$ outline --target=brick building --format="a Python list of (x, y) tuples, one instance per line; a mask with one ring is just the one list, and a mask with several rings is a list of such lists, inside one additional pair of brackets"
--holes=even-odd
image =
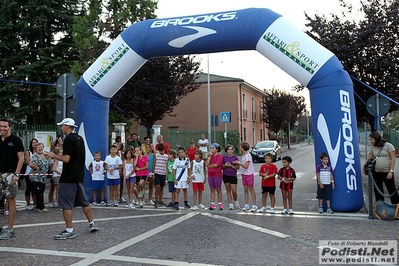
[[(268, 138), (268, 133), (265, 122), (261, 121), (264, 111), (261, 107), (263, 97), (266, 97), (265, 93), (259, 89), (241, 79), (210, 74), (210, 89), (211, 115), (218, 115), (218, 126), (212, 128), (212, 130), (221, 131), (225, 130), (225, 124), (220, 122), (220, 112), (231, 112), (231, 122), (227, 124), (227, 130), (236, 130), (240, 133), (241, 141), (246, 141), (253, 145), (257, 142)], [(196, 81), (201, 84), (199, 89), (189, 94), (181, 100), (179, 105), (174, 108), (174, 113), (178, 116), (174, 117), (167, 116), (154, 124), (158, 125), (162, 125), (162, 130), (172, 129), (181, 130), (200, 130), (206, 133), (208, 128), (208, 74), (202, 72), (200, 76)]]

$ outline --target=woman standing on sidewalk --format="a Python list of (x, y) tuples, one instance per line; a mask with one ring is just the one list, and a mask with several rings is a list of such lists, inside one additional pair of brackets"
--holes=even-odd
[(48, 209), (45, 208), (44, 201), (44, 194), (46, 182), (46, 178), (48, 174), (49, 165), (49, 161), (44, 153), (44, 143), (38, 142), (35, 146), (37, 152), (33, 154), (30, 161), (30, 165), (29, 165), (32, 169), (29, 177), (32, 182), (34, 187), (36, 190), (36, 209), (40, 212), (48, 212)]
[[(38, 141), (38, 140), (34, 138), (30, 141), (28, 150), (25, 153), (25, 162), (27, 165), (25, 174), (26, 186), (25, 192), (26, 208), (28, 210), (32, 210), (35, 208), (36, 202), (36, 191), (34, 188), (33, 183), (34, 182), (30, 181), (29, 175), (31, 171), (30, 163), (31, 159), (31, 157), (35, 152), (35, 146)], [(33, 204), (31, 204), (30, 199), (30, 195), (32, 195), (32, 198)]]
[(369, 139), (371, 144), (371, 151), (369, 152), (368, 159), (371, 159), (375, 157), (380, 153), (379, 157), (377, 158), (375, 166), (372, 172), (374, 180), (378, 188), (374, 187), (374, 193), (377, 202), (379, 200), (384, 201), (384, 196), (380, 194), (379, 190), (383, 193), (383, 183), (384, 183), (390, 195), (393, 194), (390, 199), (392, 204), (399, 204), (399, 196), (396, 190), (394, 179), (394, 170), (396, 157), (395, 154), (395, 149), (393, 145), (386, 140), (377, 132), (373, 132), (369, 135)]

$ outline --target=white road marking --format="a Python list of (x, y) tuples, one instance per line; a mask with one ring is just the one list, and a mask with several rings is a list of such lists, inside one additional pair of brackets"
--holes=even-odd
[(96, 254), (92, 254), (81, 261), (72, 265), (80, 266), (89, 265), (103, 259), (107, 259), (111, 255), (117, 252), (144, 240), (157, 234), (184, 221), (193, 217), (194, 216), (200, 214), (195, 212), (191, 212), (174, 220), (164, 224), (146, 232), (146, 233), (139, 235), (128, 240), (120, 243), (117, 245), (111, 247)]
[(246, 223), (232, 219), (226, 217), (215, 215), (208, 213), (200, 213), (203, 215), (216, 219), (227, 222), (244, 227), (250, 229), (262, 232), (263, 233), (271, 235), (278, 237), (283, 238), (291, 237), (292, 236), (281, 233), (277, 231), (271, 230), (257, 226)]

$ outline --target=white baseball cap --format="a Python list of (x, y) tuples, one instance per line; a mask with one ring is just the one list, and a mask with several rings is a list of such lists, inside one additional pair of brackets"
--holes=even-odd
[(56, 124), (58, 125), (66, 125), (76, 127), (74, 119), (70, 118), (66, 118), (64, 119), (59, 123)]

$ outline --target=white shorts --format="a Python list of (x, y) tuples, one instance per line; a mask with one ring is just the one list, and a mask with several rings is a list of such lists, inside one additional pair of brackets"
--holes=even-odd
[(177, 185), (176, 183), (174, 187), (177, 189), (184, 189), (188, 188), (188, 186), (187, 181), (178, 181)]

